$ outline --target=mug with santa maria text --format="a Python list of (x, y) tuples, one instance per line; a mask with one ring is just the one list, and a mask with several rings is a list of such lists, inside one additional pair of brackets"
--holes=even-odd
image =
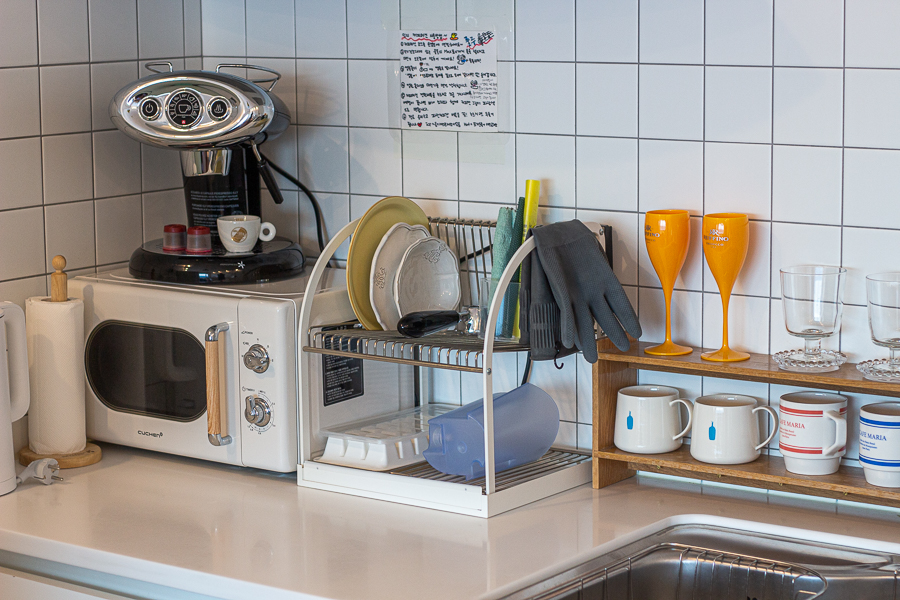
[(848, 399), (844, 396), (834, 393), (805, 391), (786, 394), (781, 397), (779, 411), (780, 415), (779, 424), (780, 428), (779, 449), (784, 457), (785, 467), (789, 472), (805, 475), (824, 475), (834, 473), (839, 469), (841, 458), (846, 453), (847, 433), (846, 415)]
[(886, 402), (863, 406), (860, 410), (859, 460), (862, 464), (866, 480), (869, 484), (882, 487), (900, 487), (900, 402)]

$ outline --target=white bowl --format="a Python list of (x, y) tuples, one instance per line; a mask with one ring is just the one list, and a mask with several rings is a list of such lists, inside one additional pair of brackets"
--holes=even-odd
[(370, 301), (378, 323), (387, 331), (397, 330), (397, 324), (401, 317), (394, 298), (394, 282), (402, 260), (407, 250), (415, 241), (428, 238), (430, 234), (424, 226), (399, 223), (390, 228), (382, 239), (373, 256), (370, 274)]
[(459, 271), (459, 259), (446, 243), (437, 238), (430, 237), (415, 242), (407, 249), (401, 262), (394, 284), (394, 296), (397, 309), (402, 317), (413, 312), (436, 310), (455, 310), (459, 305), (461, 294), (461, 287)]

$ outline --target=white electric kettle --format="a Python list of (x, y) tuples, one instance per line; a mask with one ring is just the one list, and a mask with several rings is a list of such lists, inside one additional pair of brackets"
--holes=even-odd
[(30, 403), (30, 393), (24, 311), (16, 304), (9, 302), (0, 302), (0, 495), (6, 494), (14, 490), (17, 485), (12, 428), (12, 422), (22, 418), (27, 411)]

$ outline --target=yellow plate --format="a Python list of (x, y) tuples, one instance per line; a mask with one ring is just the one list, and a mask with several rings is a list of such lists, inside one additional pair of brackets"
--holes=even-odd
[(379, 201), (366, 212), (358, 224), (351, 239), (347, 262), (347, 284), (351, 306), (360, 323), (368, 330), (383, 330), (378, 322), (370, 301), (370, 288), (371, 264), (376, 250), (382, 239), (389, 229), (398, 223), (429, 226), (427, 217), (422, 209), (412, 201), (403, 197), (388, 197)]

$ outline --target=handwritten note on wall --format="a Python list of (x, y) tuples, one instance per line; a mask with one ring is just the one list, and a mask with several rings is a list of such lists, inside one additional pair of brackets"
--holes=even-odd
[(497, 80), (496, 41), (493, 31), (465, 32), (461, 31), (425, 32), (404, 31), (400, 33), (400, 96), (402, 127), (407, 128), (437, 130), (498, 131), (497, 104)]

